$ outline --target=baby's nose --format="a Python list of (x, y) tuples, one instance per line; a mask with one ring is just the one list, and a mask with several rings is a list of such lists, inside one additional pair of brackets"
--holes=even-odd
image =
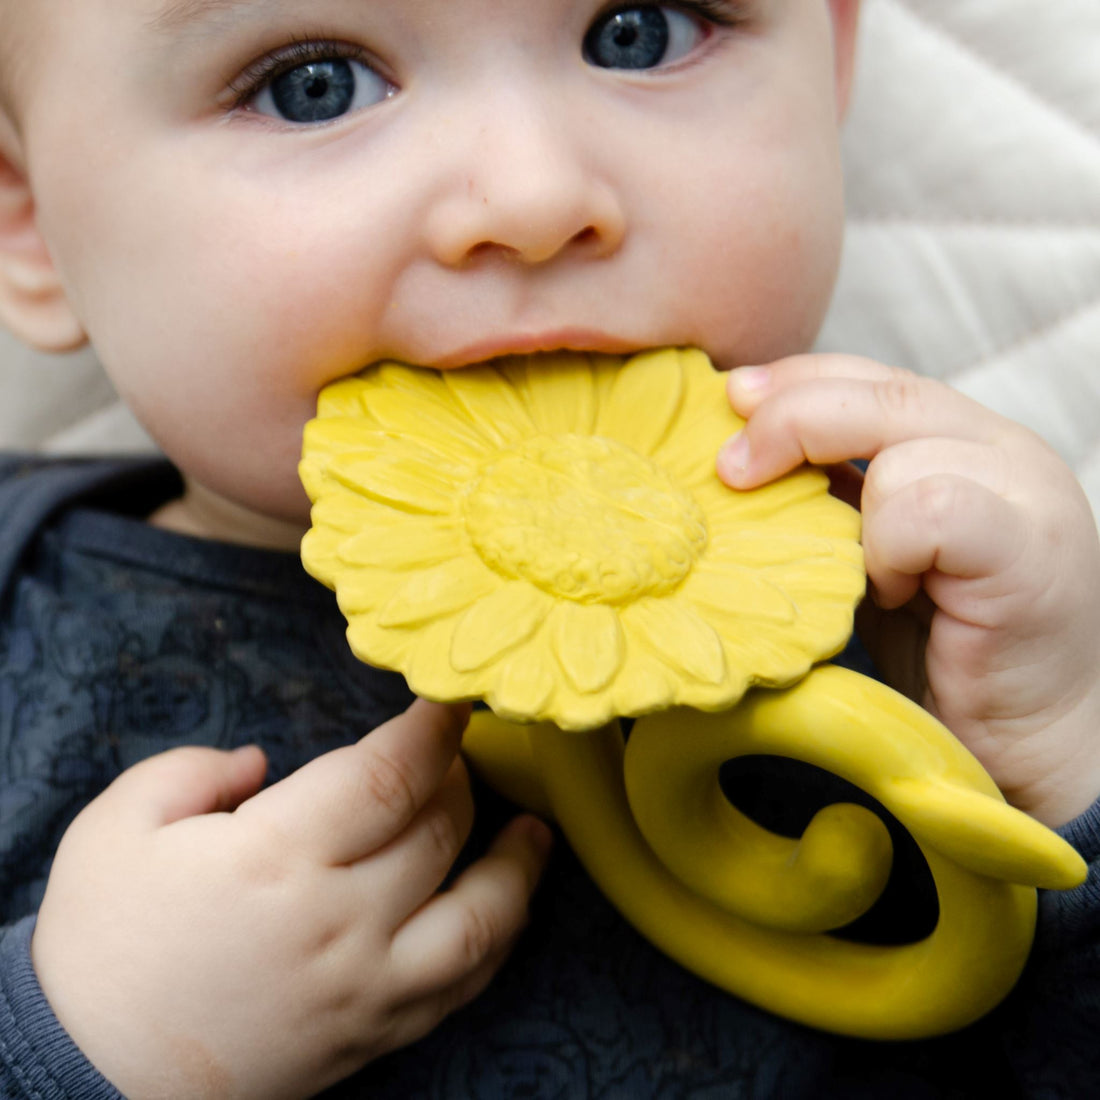
[(625, 231), (625, 218), (620, 198), (612, 183), (593, 164), (583, 142), (570, 134), (562, 122), (535, 112), (479, 127), (464, 151), (461, 168), (430, 211), (425, 226), (429, 246), (440, 263), (458, 267), (482, 255), (496, 253), (531, 265), (542, 264), (565, 252), (594, 257), (609, 255), (620, 247)]

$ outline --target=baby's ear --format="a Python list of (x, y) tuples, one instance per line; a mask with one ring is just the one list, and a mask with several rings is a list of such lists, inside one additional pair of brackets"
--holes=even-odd
[(861, 0), (828, 0), (832, 20), (834, 41), (835, 77), (838, 114), (842, 118), (846, 112), (850, 96), (855, 59), (855, 50)]
[(57, 352), (72, 350), (87, 342), (85, 332), (71, 308), (57, 271), (38, 228), (34, 198), (25, 174), (18, 164), (4, 153), (4, 143), (0, 141), (0, 323), (28, 345), (44, 351)]

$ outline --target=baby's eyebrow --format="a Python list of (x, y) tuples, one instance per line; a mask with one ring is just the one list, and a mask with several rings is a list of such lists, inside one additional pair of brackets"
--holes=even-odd
[(265, 6), (254, 0), (174, 0), (149, 20), (149, 25), (156, 31), (166, 33), (177, 32), (191, 25), (232, 14), (236, 11)]

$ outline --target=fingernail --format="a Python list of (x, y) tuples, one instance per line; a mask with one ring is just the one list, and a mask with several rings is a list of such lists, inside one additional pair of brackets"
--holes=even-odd
[(731, 437), (720, 451), (718, 458), (719, 471), (724, 479), (733, 479), (743, 476), (748, 467), (751, 458), (749, 441), (743, 429)]
[(761, 366), (743, 366), (732, 370), (730, 377), (732, 383), (744, 392), (757, 393), (767, 388), (771, 384), (772, 373), (770, 368)]

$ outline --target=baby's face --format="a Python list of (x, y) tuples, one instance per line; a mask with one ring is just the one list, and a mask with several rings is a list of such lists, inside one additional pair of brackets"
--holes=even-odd
[(295, 473), (302, 429), (321, 387), (382, 357), (450, 369), (503, 353), (565, 347), (619, 352), (668, 343), (700, 345), (722, 366), (764, 361), (807, 347), (817, 330), (834, 279), (842, 222), (832, 16), (852, 0), (710, 0), (663, 5), (564, 0), (35, 0), (32, 13), (15, 16), (28, 34), (19, 55), (24, 149), (39, 222), (73, 309), (124, 397), (173, 459), (204, 488), (261, 513), (305, 522), (308, 507)]

